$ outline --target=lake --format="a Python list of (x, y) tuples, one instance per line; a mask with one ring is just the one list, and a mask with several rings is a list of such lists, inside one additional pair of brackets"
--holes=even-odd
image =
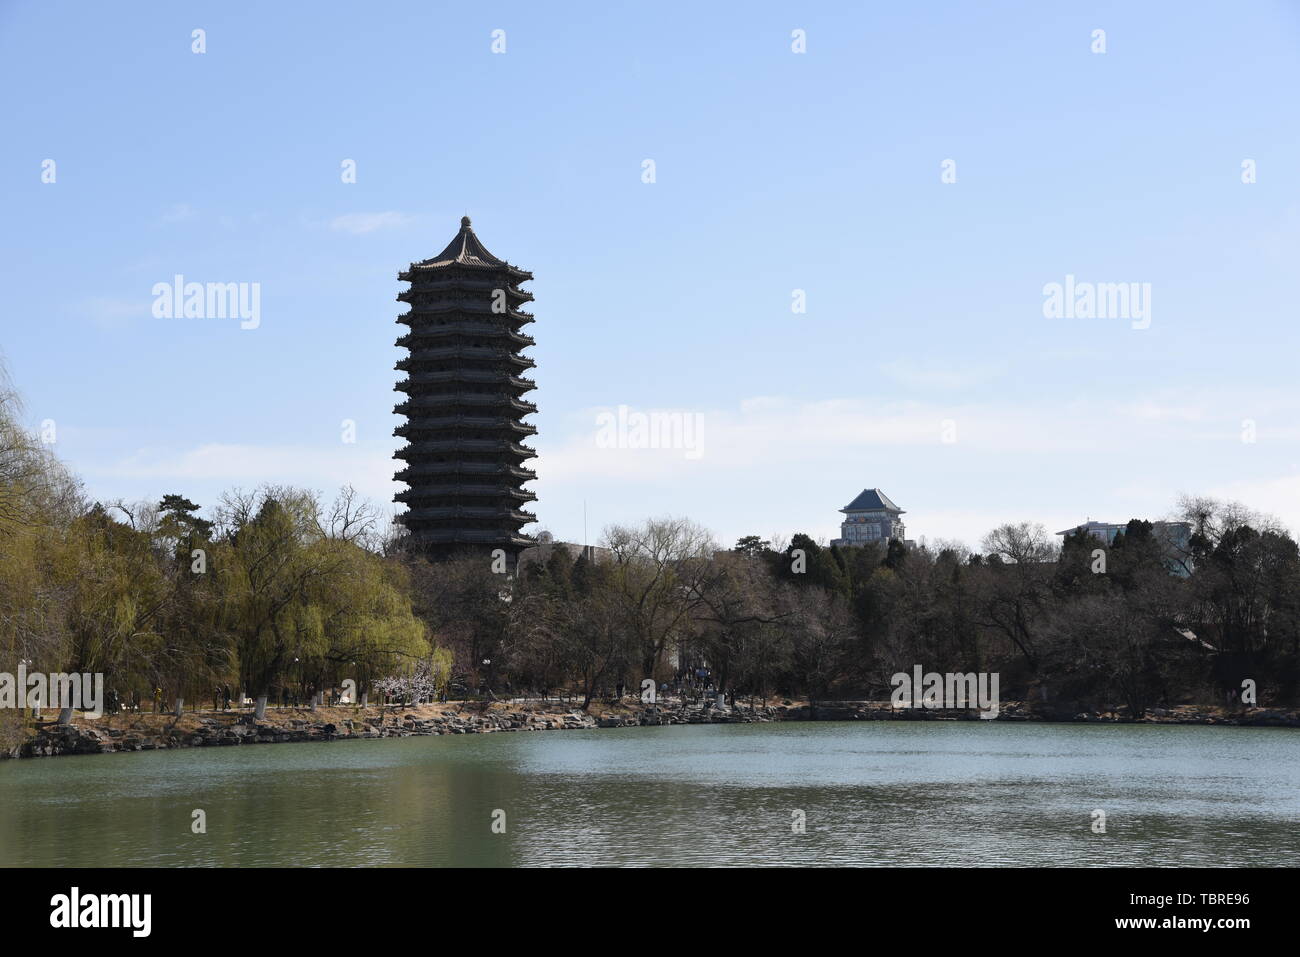
[[(1295, 866), (1300, 863), (1300, 733), (1287, 729), (1187, 726), (875, 721), (858, 723), (788, 723), (481, 734), (303, 744), (256, 745), (0, 762), (0, 866), (241, 866), (838, 865)], [(207, 833), (191, 833), (195, 809), (205, 812)], [(1105, 834), (1093, 833), (1094, 810), (1105, 811)]]

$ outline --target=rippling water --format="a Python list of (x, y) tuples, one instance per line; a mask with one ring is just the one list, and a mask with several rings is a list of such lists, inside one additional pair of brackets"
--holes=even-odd
[[(1287, 729), (936, 722), (873, 722), (680, 727), (474, 735), (190, 750), (0, 762), (0, 864), (7, 866), (200, 865), (764, 865), (1300, 865), (1300, 734)], [(194, 808), (207, 814), (207, 834), (190, 833)], [(1093, 809), (1106, 811), (1106, 834), (1091, 831)], [(505, 811), (506, 834), (490, 830), (496, 809)], [(806, 833), (792, 832), (795, 810), (806, 815)]]

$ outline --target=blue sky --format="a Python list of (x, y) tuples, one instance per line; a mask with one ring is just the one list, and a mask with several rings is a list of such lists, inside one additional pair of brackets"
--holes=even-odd
[[(223, 488), (287, 481), (328, 492), (346, 482), (390, 508), (394, 417), (398, 269), (442, 250), (467, 212), (489, 250), (533, 272), (540, 525), (569, 540), (614, 521), (686, 513), (729, 541), (745, 533), (836, 535), (840, 508), (865, 487), (881, 487), (906, 510), (909, 536), (974, 542), (997, 522), (1028, 519), (1057, 530), (1084, 520), (1165, 516), (1181, 492), (1237, 498), (1300, 529), (1300, 413), (1297, 273), (1300, 227), (1300, 6), (1293, 3), (1021, 3), (481, 4), (124, 4), (0, 3), (0, 203), (7, 312), (0, 350), (33, 427), (54, 421), (57, 450), (100, 499), (143, 499), (179, 491), (208, 507)], [(260, 326), (242, 330), (236, 320), (154, 318), (152, 287), (178, 274), (191, 281), (260, 283)], [(699, 451), (598, 447), (598, 414), (621, 406), (702, 416)], [(1150, 283), (1150, 321), (1044, 317), (1043, 287), (1076, 281)], [(807, 53), (791, 52), (794, 29), (806, 30)], [(193, 29), (206, 30), (206, 53), (192, 53)], [(356, 421), (356, 443), (341, 441), (342, 420)], [(356, 160), (357, 182), (341, 180), (343, 160)], [(806, 291), (807, 312), (791, 311), (794, 289)], [(1105, 30), (1106, 53), (1091, 52), (1095, 29)], [(941, 163), (952, 159), (957, 182), (941, 182)], [(41, 182), (45, 159), (56, 161), (56, 182)], [(1257, 182), (1241, 182), (1245, 159), (1254, 160)], [(655, 183), (642, 182), (643, 160), (655, 161)], [(496, 29), (505, 31), (506, 53), (491, 52)]]

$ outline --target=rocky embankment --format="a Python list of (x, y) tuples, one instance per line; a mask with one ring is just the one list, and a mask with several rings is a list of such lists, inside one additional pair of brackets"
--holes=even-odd
[[(1182, 706), (1148, 709), (1135, 716), (1126, 707), (1110, 711), (1080, 710), (1076, 707), (1024, 702), (1003, 702), (995, 720), (1070, 723), (1120, 723), (1216, 725), (1300, 728), (1300, 709), (1248, 708), (1232, 710), (1214, 706)], [(816, 705), (813, 720), (930, 720), (949, 721), (982, 719), (979, 711), (967, 709), (896, 709), (886, 702), (842, 702)], [(792, 719), (809, 719), (807, 706), (789, 711)]]
[(712, 706), (596, 705), (587, 713), (572, 705), (494, 702), (371, 708), (270, 709), (261, 721), (248, 712), (195, 712), (177, 718), (154, 714), (119, 714), (92, 721), (79, 715), (66, 727), (53, 722), (36, 722), (23, 743), (0, 753), (0, 757), (25, 757), (122, 752), (188, 747), (406, 737), (428, 735), (551, 730), (570, 730), (651, 725), (757, 722), (790, 719), (798, 708), (780, 707), (721, 709)]
[[(21, 744), (0, 752), (0, 757), (32, 757), (251, 744), (407, 737), (426, 735), (785, 721), (942, 720), (979, 720), (977, 710), (894, 709), (889, 702), (786, 703), (770, 706), (716, 707), (712, 701), (701, 704), (662, 703), (658, 705), (593, 705), (589, 712), (558, 704), (492, 702), (372, 708), (271, 709), (261, 721), (248, 712), (196, 712), (177, 717), (153, 714), (118, 714), (91, 721), (79, 715), (70, 726), (44, 721), (31, 724)], [(1005, 702), (996, 720), (1114, 723), (1209, 724), (1253, 726), (1300, 727), (1300, 711), (1257, 708), (1237, 710), (1194, 706), (1148, 710), (1135, 719), (1124, 710), (1092, 713)]]

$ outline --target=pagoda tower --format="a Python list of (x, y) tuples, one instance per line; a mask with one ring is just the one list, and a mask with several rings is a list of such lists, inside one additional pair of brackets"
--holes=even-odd
[(410, 488), (394, 496), (408, 508), (401, 518), (415, 550), (433, 560), (502, 549), (512, 558), (534, 541), (519, 530), (537, 518), (522, 507), (537, 497), (522, 485), (537, 476), (523, 464), (536, 453), (521, 442), (537, 429), (521, 420), (537, 408), (523, 398), (536, 384), (521, 374), (536, 364), (520, 352), (535, 341), (519, 331), (534, 318), (518, 307), (534, 297), (518, 285), (534, 276), (490, 254), (475, 235), (469, 217), (463, 217), (459, 233), (442, 252), (399, 273), (398, 278), (412, 286), (395, 297), (411, 309), (396, 320), (409, 329), (396, 343), (411, 353), (395, 365), (408, 376), (394, 387), (406, 397), (393, 410), (408, 420), (393, 433), (408, 440), (394, 455), (405, 464), (394, 476)]

